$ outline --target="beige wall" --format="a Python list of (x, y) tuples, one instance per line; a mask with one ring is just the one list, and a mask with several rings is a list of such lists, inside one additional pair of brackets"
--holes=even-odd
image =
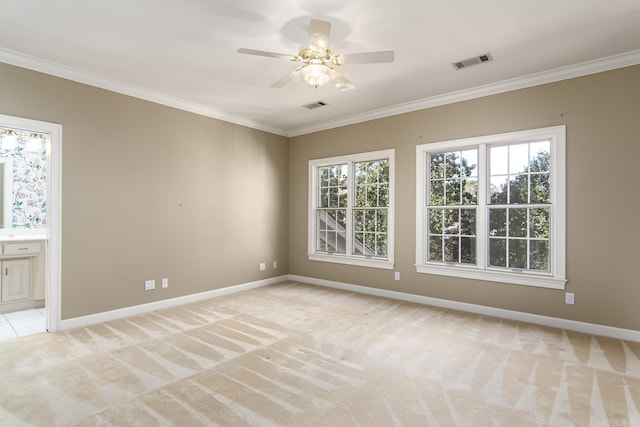
[[(635, 267), (640, 259), (638, 217), (640, 202), (637, 186), (640, 151), (640, 96), (640, 70), (638, 66), (435, 108), (288, 139), (0, 63), (0, 113), (51, 122), (63, 125), (62, 278), (62, 319), (66, 319), (288, 274), (293, 274), (625, 328), (640, 330), (637, 302), (640, 298), (640, 282)], [(576, 305), (565, 306), (562, 291), (419, 274), (415, 271), (415, 145), (428, 142), (555, 125), (567, 125), (567, 248), (568, 291), (576, 293)], [(401, 281), (395, 282), (390, 271), (307, 261), (307, 168), (309, 159), (388, 148), (396, 148), (396, 271), (401, 272)], [(170, 288), (143, 292), (143, 280), (170, 277)], [(258, 272), (258, 262), (267, 262), (268, 272)], [(273, 259), (279, 262), (278, 270), (271, 269)]]
[[(640, 65), (575, 79), (420, 111), (298, 137), (291, 138), (289, 155), (290, 193), (290, 274), (299, 275), (488, 306), (636, 330), (640, 330), (639, 302), (640, 298), (640, 192), (637, 185), (640, 180)], [(567, 291), (575, 293), (576, 305), (565, 305), (563, 291), (415, 273), (415, 146), (422, 143), (557, 125), (567, 125)], [(401, 272), (401, 281), (394, 281), (392, 271), (307, 261), (307, 180), (309, 159), (388, 148), (396, 148), (396, 271)]]
[[(0, 64), (0, 113), (61, 124), (63, 128), (62, 177), (62, 318), (66, 319), (283, 275), (288, 272), (288, 139), (12, 66)], [(156, 279), (157, 290), (144, 292), (145, 279)], [(170, 288), (161, 290), (159, 280), (164, 277), (170, 278)], [(259, 262), (267, 262), (267, 272), (258, 272)], [(279, 261), (278, 270), (270, 268), (273, 260)]]

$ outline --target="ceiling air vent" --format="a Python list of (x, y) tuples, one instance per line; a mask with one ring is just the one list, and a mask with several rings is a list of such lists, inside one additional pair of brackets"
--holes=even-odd
[(452, 64), (455, 69), (458, 70), (482, 63), (494, 60), (493, 59), (490, 53), (486, 53), (475, 57), (469, 58), (453, 63)]
[(322, 107), (327, 105), (329, 104), (324, 101), (319, 101), (308, 104), (302, 106), (307, 109), (311, 110)]

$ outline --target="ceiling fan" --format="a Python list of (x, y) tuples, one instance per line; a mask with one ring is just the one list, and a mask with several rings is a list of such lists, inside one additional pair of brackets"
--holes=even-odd
[(309, 46), (302, 49), (295, 55), (290, 55), (243, 48), (238, 49), (237, 53), (285, 59), (302, 64), (296, 69), (270, 86), (277, 88), (282, 87), (299, 75), (307, 85), (316, 88), (330, 82), (337, 88), (343, 91), (354, 89), (354, 85), (335, 69), (345, 64), (389, 63), (394, 61), (394, 51), (383, 51), (342, 54), (337, 54), (328, 49), (328, 43), (331, 26), (329, 22), (316, 19), (310, 19), (310, 33)]

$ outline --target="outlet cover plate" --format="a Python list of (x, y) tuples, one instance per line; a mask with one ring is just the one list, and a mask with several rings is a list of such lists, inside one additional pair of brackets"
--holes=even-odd
[(169, 282), (168, 283), (168, 278), (163, 278), (161, 284), (162, 288), (168, 288)]
[(571, 305), (575, 303), (575, 297), (574, 293), (566, 292), (565, 295), (565, 303)]
[(264, 262), (259, 264), (259, 270), (261, 271), (265, 271), (266, 269), (266, 262), (265, 264)]
[(154, 290), (155, 288), (155, 280), (146, 280), (145, 283), (145, 291), (150, 290)]

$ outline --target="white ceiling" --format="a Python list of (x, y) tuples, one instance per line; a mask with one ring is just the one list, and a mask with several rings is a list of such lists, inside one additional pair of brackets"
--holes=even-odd
[[(0, 0), (0, 62), (18, 65), (279, 134), (291, 136), (454, 101), (623, 66), (640, 63), (640, 0), (329, 0), (102, 0)], [(270, 85), (297, 67), (286, 60), (237, 54), (239, 47), (294, 54), (308, 41), (309, 18), (319, 18), (333, 23), (328, 47), (339, 54), (394, 49), (396, 61), (388, 64), (343, 65), (341, 71), (357, 88), (342, 93), (330, 84), (315, 90), (296, 80), (277, 90)], [(494, 61), (456, 71), (450, 63), (489, 52)], [(320, 100), (329, 105), (310, 111), (300, 106)]]

